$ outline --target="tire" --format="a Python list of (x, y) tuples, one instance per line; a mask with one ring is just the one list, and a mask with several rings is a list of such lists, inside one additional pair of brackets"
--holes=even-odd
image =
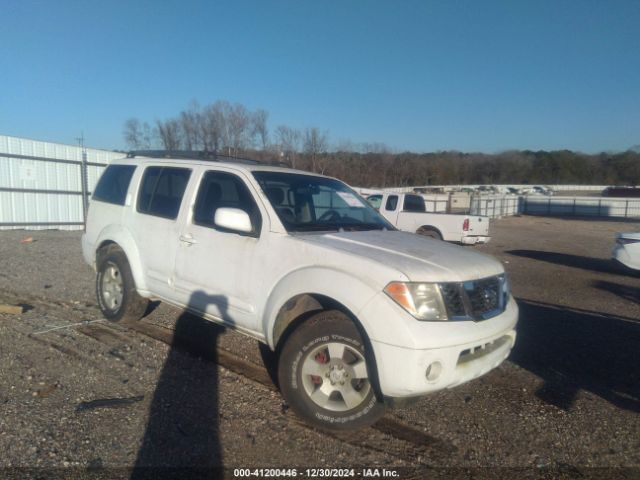
[(293, 331), (286, 341), (279, 355), (278, 376), (282, 394), (293, 410), (309, 423), (327, 430), (348, 430), (366, 427), (376, 422), (385, 413), (385, 406), (375, 389), (375, 369), (361, 335), (353, 322), (340, 311), (323, 311), (312, 316)]
[(113, 322), (128, 321), (136, 321), (142, 318), (147, 308), (149, 302), (137, 293), (129, 264), (123, 251), (118, 246), (110, 246), (98, 253), (98, 259), (96, 281), (96, 294), (99, 306), (105, 318)]
[(442, 236), (438, 230), (434, 228), (430, 227), (420, 227), (417, 231), (416, 233), (420, 235), (428, 237), (433, 239), (442, 241), (443, 240)]

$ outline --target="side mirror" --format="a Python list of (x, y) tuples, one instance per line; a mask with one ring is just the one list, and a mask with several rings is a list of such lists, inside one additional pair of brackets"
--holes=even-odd
[(251, 221), (249, 215), (242, 209), (221, 207), (216, 210), (215, 215), (214, 222), (216, 226), (230, 230), (246, 233), (250, 233), (252, 229)]

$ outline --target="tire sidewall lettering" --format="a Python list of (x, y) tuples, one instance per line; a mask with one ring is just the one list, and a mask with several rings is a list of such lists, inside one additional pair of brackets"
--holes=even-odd
[(377, 395), (370, 380), (370, 391), (361, 399), (359, 404), (350, 409), (329, 410), (314, 401), (307, 392), (307, 381), (302, 372), (305, 362), (309, 361), (310, 356), (332, 343), (340, 344), (362, 355), (367, 363), (367, 373), (371, 375), (371, 367), (367, 358), (367, 349), (361, 333), (348, 316), (339, 311), (324, 311), (316, 314), (298, 327), (287, 339), (280, 354), (279, 365), (279, 375), (283, 380), (280, 385), (283, 394), (288, 403), (296, 413), (314, 425), (332, 430), (345, 430), (364, 427), (373, 423), (384, 414), (385, 407), (383, 402)]

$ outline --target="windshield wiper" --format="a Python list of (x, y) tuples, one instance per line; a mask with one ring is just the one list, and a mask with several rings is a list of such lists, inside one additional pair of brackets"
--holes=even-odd
[(348, 224), (342, 225), (339, 227), (345, 231), (364, 231), (379, 230), (383, 230), (385, 227), (382, 225), (371, 223), (357, 223), (355, 224)]
[(329, 223), (312, 223), (314, 224), (300, 225), (293, 225), (289, 227), (289, 230), (298, 232), (319, 231), (362, 231), (385, 230), (386, 226), (374, 223), (347, 223), (343, 224)]
[(289, 228), (293, 231), (299, 232), (314, 231), (337, 231), (342, 227), (335, 224), (323, 224), (313, 223), (315, 224), (301, 225), (294, 225)]

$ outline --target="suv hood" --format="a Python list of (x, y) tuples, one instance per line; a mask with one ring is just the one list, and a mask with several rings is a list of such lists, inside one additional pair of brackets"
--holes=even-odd
[(504, 269), (501, 263), (494, 258), (474, 251), (469, 248), (457, 246), (411, 233), (396, 231), (368, 231), (364, 232), (346, 232), (300, 235), (295, 237), (301, 240), (313, 244), (363, 257), (397, 270), (402, 273), (411, 281), (438, 282), (459, 282), (487, 277), (503, 273)]

